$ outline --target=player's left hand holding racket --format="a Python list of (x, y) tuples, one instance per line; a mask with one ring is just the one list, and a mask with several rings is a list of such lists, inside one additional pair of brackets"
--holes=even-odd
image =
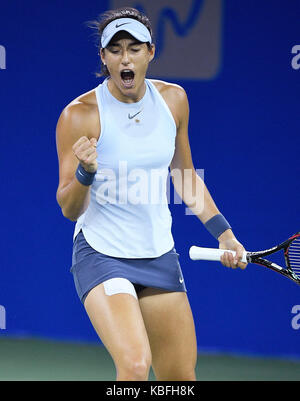
[[(285, 241), (271, 248), (255, 252), (248, 252), (244, 251), (242, 257), (241, 262), (246, 263), (250, 263), (265, 267), (277, 272), (293, 281), (299, 285), (300, 285), (300, 232), (297, 232)], [(222, 243), (222, 249), (205, 248), (196, 246), (191, 246), (189, 253), (191, 260), (206, 260), (217, 261), (223, 259), (224, 253), (231, 253), (232, 250), (225, 250)], [(283, 250), (284, 262), (280, 265), (266, 258), (264, 258)], [(235, 256), (235, 251), (229, 260), (232, 260)], [(237, 248), (242, 249), (237, 244)]]
[(225, 251), (220, 258), (221, 263), (225, 266), (233, 269), (238, 268), (245, 269), (248, 263), (242, 262), (243, 254), (244, 256), (245, 249), (241, 243), (235, 238), (230, 230), (226, 231), (218, 238), (219, 242), (219, 249), (229, 250), (235, 253)]

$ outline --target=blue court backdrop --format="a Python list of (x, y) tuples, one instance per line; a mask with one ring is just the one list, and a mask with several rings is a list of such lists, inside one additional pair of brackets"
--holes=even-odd
[[(69, 1), (12, 1), (0, 3), (0, 77), (1, 183), (0, 336), (23, 336), (62, 340), (95, 342), (99, 341), (76, 294), (70, 271), (73, 228), (74, 224), (63, 217), (56, 201), (58, 170), (55, 139), (55, 127), (62, 109), (75, 97), (92, 89), (102, 81), (93, 74), (98, 70), (98, 57), (93, 37), (84, 22), (95, 18), (102, 11), (120, 5), (133, 5), (151, 14), (159, 55), (151, 67), (150, 75), (182, 85), (188, 94), (190, 105), (190, 140), (195, 168), (204, 170), (204, 179), (218, 207), (230, 222), (237, 237), (249, 251), (271, 247), (300, 229), (299, 208), (299, 192), (300, 2), (295, 0), (207, 1)], [(251, 265), (244, 271), (230, 270), (215, 262), (193, 262), (187, 257), (190, 245), (214, 247), (218, 245), (195, 216), (186, 215), (185, 206), (170, 203), (173, 219), (173, 232), (182, 267), (195, 320), (199, 350), (269, 356), (300, 358), (300, 287), (287, 279), (262, 267)]]

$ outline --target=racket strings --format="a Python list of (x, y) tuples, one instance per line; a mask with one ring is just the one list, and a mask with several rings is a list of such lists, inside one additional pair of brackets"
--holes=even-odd
[(291, 267), (294, 273), (299, 277), (300, 277), (300, 238), (298, 237), (294, 239), (294, 240), (290, 245), (288, 249), (288, 256), (290, 264)]

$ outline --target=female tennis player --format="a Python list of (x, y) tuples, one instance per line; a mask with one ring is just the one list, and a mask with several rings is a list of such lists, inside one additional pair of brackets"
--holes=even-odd
[[(116, 380), (147, 380), (151, 364), (157, 380), (196, 380), (195, 373), (197, 350), (194, 323), (179, 262), (171, 232), (171, 218), (167, 198), (167, 176), (170, 168), (175, 189), (189, 208), (195, 213), (208, 230), (218, 241), (221, 248), (237, 251), (236, 258), (230, 252), (223, 255), (222, 262), (224, 266), (246, 268), (240, 261), (244, 248), (235, 237), (227, 221), (219, 211), (202, 180), (196, 173), (192, 160), (188, 137), (189, 105), (184, 88), (168, 82), (146, 79), (147, 69), (155, 54), (150, 20), (134, 8), (124, 8), (106, 12), (97, 22), (102, 66), (106, 78), (99, 86), (75, 99), (62, 111), (57, 126), (57, 147), (59, 162), (59, 182), (57, 200), (65, 217), (75, 222), (72, 271), (77, 292), (96, 331), (112, 357), (116, 367)], [(195, 201), (195, 188), (202, 187), (203, 203)], [(186, 170), (192, 174), (183, 174)]]

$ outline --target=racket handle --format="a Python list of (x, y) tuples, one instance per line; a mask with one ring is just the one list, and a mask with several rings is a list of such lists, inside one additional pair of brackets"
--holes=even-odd
[[(192, 246), (189, 251), (189, 255), (192, 260), (202, 260), (219, 261), (224, 252), (230, 252), (235, 256), (236, 252), (229, 250), (217, 249), (211, 248), (207, 248), (195, 246)], [(244, 252), (241, 261), (245, 263), (247, 263), (247, 252)]]

